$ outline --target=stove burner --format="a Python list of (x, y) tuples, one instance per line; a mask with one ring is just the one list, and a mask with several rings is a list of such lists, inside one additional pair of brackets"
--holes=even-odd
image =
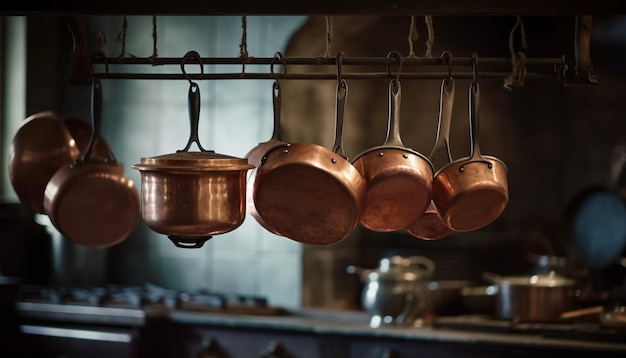
[(43, 286), (25, 285), (21, 287), (17, 302), (28, 302), (52, 304), (136, 309), (143, 309), (151, 307), (162, 307), (172, 310), (205, 311), (210, 312), (232, 312), (254, 314), (278, 314), (281, 309), (269, 307), (266, 298), (252, 295), (228, 294), (202, 290), (195, 292), (189, 292), (166, 289), (150, 283), (140, 286), (107, 285), (100, 287), (73, 287), (61, 286), (57, 287), (51, 286)]

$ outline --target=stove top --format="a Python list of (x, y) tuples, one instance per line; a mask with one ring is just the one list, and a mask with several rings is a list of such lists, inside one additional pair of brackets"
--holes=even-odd
[(602, 327), (599, 322), (545, 323), (516, 322), (504, 320), (489, 316), (477, 315), (460, 315), (462, 316), (441, 317), (436, 319), (433, 323), (433, 328), (453, 329), (470, 331), (502, 333), (517, 334), (539, 334), (544, 337), (574, 339), (593, 341), (612, 342), (622, 343), (626, 342), (626, 329), (610, 328)]
[(35, 286), (26, 284), (20, 288), (16, 305), (19, 315), (24, 318), (71, 322), (130, 325), (145, 325), (147, 321), (163, 318), (173, 311), (189, 311), (222, 314), (255, 315), (277, 315), (288, 314), (284, 309), (270, 306), (264, 297), (248, 295), (228, 294), (205, 291), (189, 292), (167, 289), (151, 284), (138, 286), (109, 285), (100, 287)]

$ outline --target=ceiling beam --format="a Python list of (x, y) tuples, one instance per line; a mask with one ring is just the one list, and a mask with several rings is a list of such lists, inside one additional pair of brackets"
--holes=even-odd
[(484, 15), (607, 15), (626, 14), (626, 2), (621, 0), (590, 0), (586, 1), (572, 0), (321, 0), (309, 1), (287, 0), (149, 0), (115, 0), (97, 1), (75, 0), (51, 0), (46, 2), (14, 1), (4, 1), (0, 6), (0, 14), (5, 15), (184, 15), (345, 15)]

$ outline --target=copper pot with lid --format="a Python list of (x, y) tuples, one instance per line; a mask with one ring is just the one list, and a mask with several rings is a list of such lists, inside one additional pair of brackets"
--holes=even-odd
[[(200, 107), (200, 95), (198, 85), (190, 80), (189, 97), (189, 111), (191, 127), (191, 135), (185, 148), (174, 153), (147, 158), (142, 158), (140, 163), (132, 166), (141, 172), (142, 217), (147, 226), (153, 231), (166, 235), (177, 247), (188, 248), (199, 248), (214, 235), (226, 233), (239, 227), (244, 221), (246, 209), (246, 172), (253, 167), (246, 159), (220, 154), (202, 148), (198, 138), (198, 127)], [(200, 152), (189, 152), (190, 146), (195, 141)]]

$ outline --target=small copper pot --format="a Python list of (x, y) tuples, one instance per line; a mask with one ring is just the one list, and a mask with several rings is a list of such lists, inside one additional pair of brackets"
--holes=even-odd
[(478, 139), (478, 121), (479, 89), (477, 82), (472, 82), (470, 89), (470, 107), (471, 151), (470, 156), (458, 159), (444, 166), (436, 173), (432, 183), (433, 201), (442, 219), (449, 228), (456, 231), (469, 231), (476, 230), (485, 226), (497, 219), (504, 210), (508, 202), (509, 195), (506, 165), (498, 158), (481, 154)]
[[(198, 127), (200, 103), (200, 96), (198, 85), (192, 82), (189, 91), (189, 109), (191, 125), (191, 135), (186, 147), (176, 153), (141, 159), (141, 163), (132, 166), (141, 172), (142, 217), (145, 223), (151, 230), (168, 236), (176, 246), (186, 248), (199, 248), (214, 235), (226, 233), (235, 229), (243, 223), (246, 211), (246, 175), (248, 170), (254, 167), (246, 159), (223, 155), (203, 149), (198, 140)], [(201, 152), (187, 152), (192, 142), (196, 142)]]
[(400, 82), (396, 80), (392, 80), (389, 85), (389, 113), (387, 137), (382, 146), (371, 148), (359, 154), (353, 161), (353, 165), (365, 179), (367, 188), (365, 208), (359, 219), (360, 224), (373, 231), (388, 232), (403, 229), (419, 218), (425, 211), (431, 200), (431, 187), (434, 170), (430, 161), (420, 153), (404, 146), (400, 136), (400, 99), (401, 95)]

